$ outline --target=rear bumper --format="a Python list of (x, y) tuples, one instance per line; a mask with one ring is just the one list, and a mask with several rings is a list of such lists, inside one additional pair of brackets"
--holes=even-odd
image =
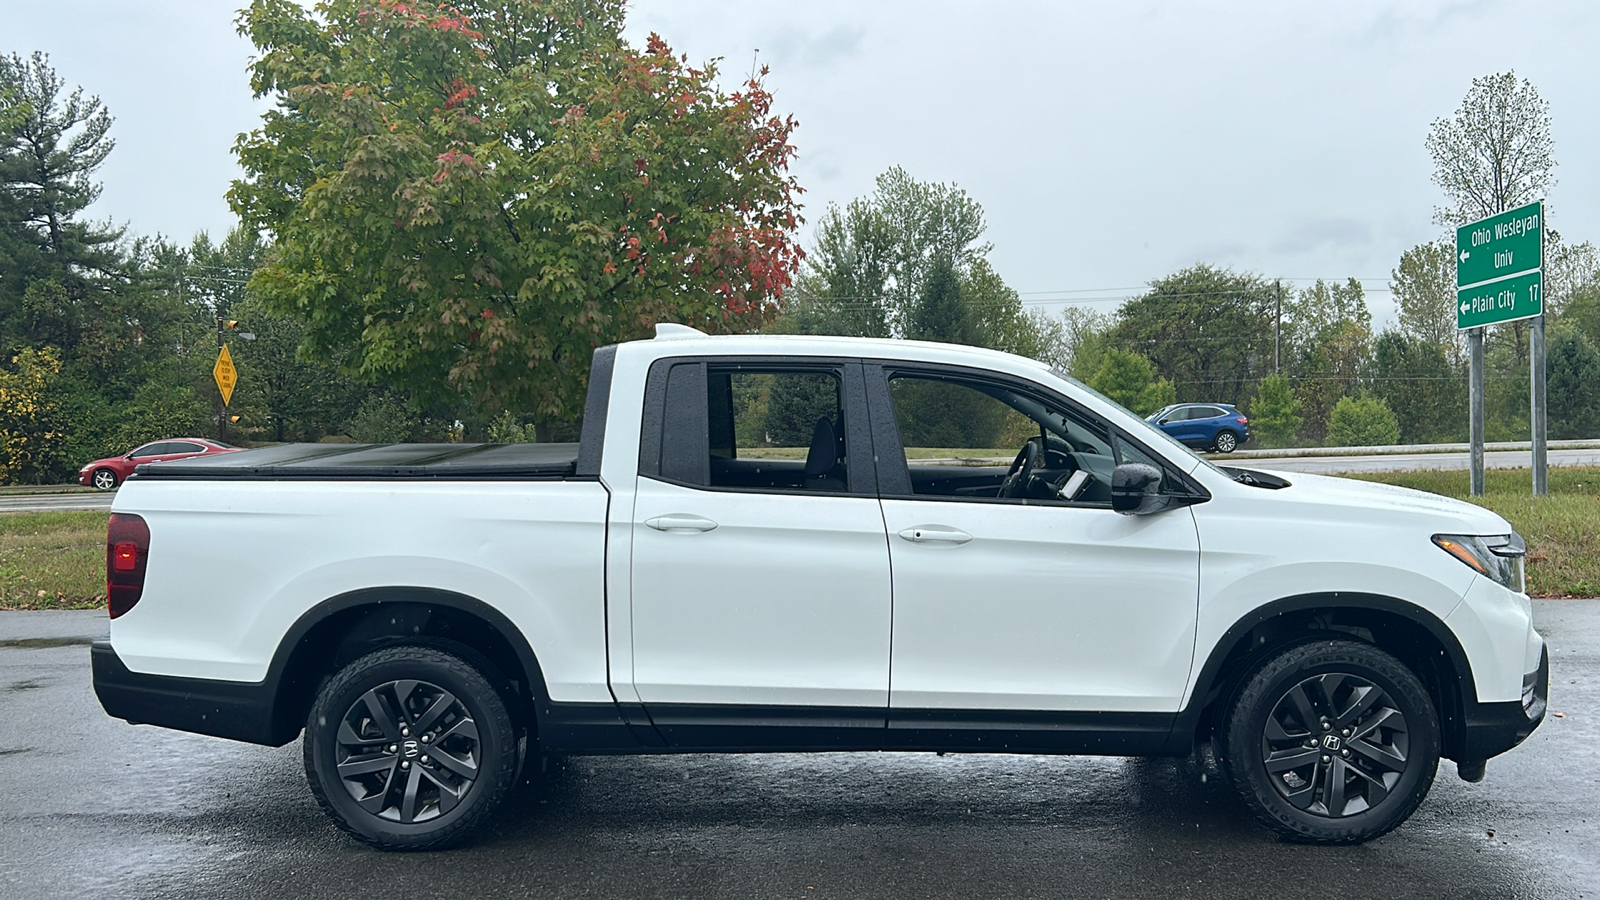
[(267, 682), (233, 682), (131, 673), (108, 641), (95, 641), (91, 648), (93, 679), (96, 695), (107, 714), (134, 724), (148, 724), (270, 746), (284, 745), (298, 736), (298, 728), (274, 722), (275, 692)]
[(1549, 678), (1549, 654), (1547, 646), (1543, 651), (1537, 669), (1525, 676), (1523, 697), (1520, 701), (1469, 704), (1464, 716), (1464, 738), (1461, 751), (1457, 757), (1459, 761), (1481, 761), (1505, 752), (1520, 744), (1542, 723), (1547, 709)]

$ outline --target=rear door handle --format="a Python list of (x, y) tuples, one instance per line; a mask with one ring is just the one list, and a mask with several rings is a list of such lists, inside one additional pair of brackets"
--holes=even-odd
[(900, 538), (916, 543), (932, 543), (965, 544), (973, 539), (970, 534), (950, 527), (938, 525), (912, 526), (898, 533)]
[(648, 519), (645, 524), (654, 529), (665, 532), (674, 533), (699, 533), (708, 532), (718, 527), (716, 522), (702, 517), (689, 514), (669, 514)]

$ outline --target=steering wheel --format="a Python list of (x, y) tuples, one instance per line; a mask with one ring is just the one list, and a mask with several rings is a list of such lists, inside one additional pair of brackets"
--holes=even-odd
[(1035, 437), (1029, 439), (1020, 450), (1010, 467), (997, 493), (997, 498), (1009, 498), (1026, 497), (1026, 492), (1032, 481), (1032, 473), (1039, 461), (1041, 454), (1039, 439)]

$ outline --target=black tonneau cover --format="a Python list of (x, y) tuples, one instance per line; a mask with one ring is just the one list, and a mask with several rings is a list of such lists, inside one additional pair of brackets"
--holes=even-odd
[(501, 444), (418, 443), (414, 444), (291, 444), (142, 465), (135, 470), (139, 478), (373, 479), (378, 478), (501, 479), (556, 479), (574, 476), (581, 446), (575, 443)]

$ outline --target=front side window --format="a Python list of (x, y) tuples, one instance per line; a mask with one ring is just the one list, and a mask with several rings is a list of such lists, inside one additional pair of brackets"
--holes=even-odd
[(994, 382), (899, 372), (890, 376), (889, 391), (906, 459), (912, 490), (915, 495), (970, 499), (1109, 504), (1111, 475), (1116, 463), (1107, 427), (1061, 405)]
[(143, 446), (133, 451), (130, 455), (133, 458), (146, 458), (165, 454), (172, 451), (165, 449), (172, 445), (166, 442), (158, 442)]

